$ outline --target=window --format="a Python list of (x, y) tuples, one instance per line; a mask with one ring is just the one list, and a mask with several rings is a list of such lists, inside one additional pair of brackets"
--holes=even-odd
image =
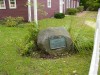
[(6, 9), (5, 2), (5, 0), (0, 0), (0, 9)]
[(51, 8), (51, 0), (47, 0), (47, 7), (50, 8)]
[(11, 9), (15, 9), (16, 7), (16, 0), (9, 0), (9, 8)]

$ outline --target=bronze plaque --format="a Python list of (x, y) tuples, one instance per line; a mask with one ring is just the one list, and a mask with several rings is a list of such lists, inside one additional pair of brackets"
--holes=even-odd
[(55, 37), (51, 37), (49, 38), (50, 44), (50, 48), (53, 49), (65, 48), (66, 46), (66, 41), (65, 37), (61, 36), (53, 36)]

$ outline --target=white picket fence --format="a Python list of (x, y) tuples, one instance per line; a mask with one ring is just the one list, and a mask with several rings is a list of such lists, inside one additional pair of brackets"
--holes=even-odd
[(98, 10), (97, 21), (96, 29), (95, 33), (94, 46), (92, 57), (91, 62), (89, 73), (89, 75), (98, 75), (98, 71), (100, 58), (100, 9)]

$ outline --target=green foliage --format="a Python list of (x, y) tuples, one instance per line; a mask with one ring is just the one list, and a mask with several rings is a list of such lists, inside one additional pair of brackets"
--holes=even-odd
[(83, 8), (86, 10), (88, 6), (86, 3), (88, 0), (80, 0), (80, 5), (85, 7)]
[(14, 27), (21, 23), (24, 19), (22, 18), (24, 17), (15, 17), (17, 18), (11, 17), (10, 16), (3, 19), (5, 20), (3, 22), (5, 26), (10, 27)]
[(62, 13), (55, 13), (54, 16), (54, 18), (61, 19), (65, 17), (66, 16)]
[(15, 18), (11, 17), (6, 17), (4, 20), (4, 25), (8, 26), (9, 27), (13, 27), (17, 26), (17, 22), (16, 22)]
[(15, 19), (18, 24), (22, 23), (24, 20), (24, 18), (22, 17), (16, 17)]
[(87, 4), (88, 6), (89, 4), (88, 9), (92, 11), (97, 11), (98, 9), (99, 7), (100, 9), (100, 4), (99, 0), (89, 0), (88, 2), (87, 0)]
[(80, 5), (83, 5), (85, 9), (86, 10), (90, 10), (95, 11), (99, 10), (97, 9), (100, 8), (100, 0), (80, 0)]
[(33, 51), (36, 51), (37, 49), (37, 37), (39, 30), (37, 26), (38, 25), (32, 24), (34, 23), (29, 23), (30, 27), (31, 26), (28, 30), (29, 32), (27, 36), (25, 37), (24, 41), (20, 44), (19, 45), (19, 51), (21, 55), (28, 56), (32, 56)]
[(32, 49), (35, 50), (37, 50), (37, 38), (39, 30), (37, 25), (33, 23), (30, 23), (31, 27), (28, 29), (29, 33), (25, 40), (26, 40), (26, 44), (30, 43), (32, 40), (34, 43), (34, 45)]
[(31, 42), (26, 43), (23, 41), (20, 42), (22, 43), (17, 43), (17, 45), (18, 53), (23, 56), (30, 56), (32, 54), (33, 50), (31, 49), (33, 49), (35, 44), (34, 45), (34, 41), (29, 41)]
[(0, 25), (3, 25), (3, 20), (0, 20)]
[(78, 12), (82, 12), (84, 10), (84, 6), (81, 6), (77, 7)]
[[(73, 39), (73, 40), (75, 47), (75, 49), (80, 52), (85, 50), (89, 51), (87, 50), (92, 50), (93, 48), (93, 36), (91, 35), (94, 31), (94, 30), (90, 28), (86, 28), (85, 26), (80, 26), (83, 27), (78, 29), (77, 28), (76, 33), (73, 34), (73, 31), (72, 33), (73, 37), (72, 35)], [(91, 30), (91, 34), (87, 32), (90, 32)], [(87, 31), (86, 32), (86, 30), (87, 30)], [(89, 35), (91, 36), (88, 36)]]
[(66, 14), (73, 15), (75, 15), (77, 13), (77, 9), (75, 8), (69, 8), (66, 10)]

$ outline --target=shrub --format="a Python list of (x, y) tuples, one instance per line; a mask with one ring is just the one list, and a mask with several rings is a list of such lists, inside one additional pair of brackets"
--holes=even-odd
[(5, 18), (4, 19), (4, 23), (3, 21), (4, 25), (5, 25), (9, 27), (14, 27), (21, 23), (22, 23), (23, 19), (24, 21), (23, 17), (15, 17), (17, 18), (11, 17), (10, 16)]
[(66, 16), (62, 13), (55, 13), (54, 16), (54, 18), (61, 19), (65, 17)]
[(15, 19), (18, 24), (22, 23), (24, 20), (24, 18), (22, 17), (16, 17)]
[(100, 5), (92, 5), (94, 6), (89, 6), (87, 9), (87, 10), (92, 11), (98, 11), (98, 10), (100, 7)]
[(34, 41), (30, 41), (29, 43), (26, 43), (22, 40), (20, 40), (20, 43), (17, 39), (16, 44), (18, 51), (18, 53), (23, 56), (30, 56), (32, 52), (32, 50), (34, 47)]
[(82, 12), (84, 10), (84, 6), (81, 6), (77, 7), (78, 12)]
[(0, 25), (3, 25), (3, 20), (0, 20)]
[(8, 26), (9, 27), (13, 27), (17, 25), (17, 23), (15, 19), (15, 18), (8, 16), (10, 17), (6, 17), (4, 20), (4, 25)]
[(18, 51), (19, 51), (21, 55), (28, 56), (34, 56), (31, 54), (35, 53), (33, 52), (37, 50), (37, 37), (39, 30), (37, 26), (35, 24), (31, 23), (30, 22), (31, 27), (29, 29), (29, 34), (25, 37), (24, 41), (21, 42), (23, 43), (19, 43), (18, 46)]
[(66, 12), (66, 14), (73, 15), (75, 15), (77, 13), (77, 9), (75, 8), (68, 8)]

